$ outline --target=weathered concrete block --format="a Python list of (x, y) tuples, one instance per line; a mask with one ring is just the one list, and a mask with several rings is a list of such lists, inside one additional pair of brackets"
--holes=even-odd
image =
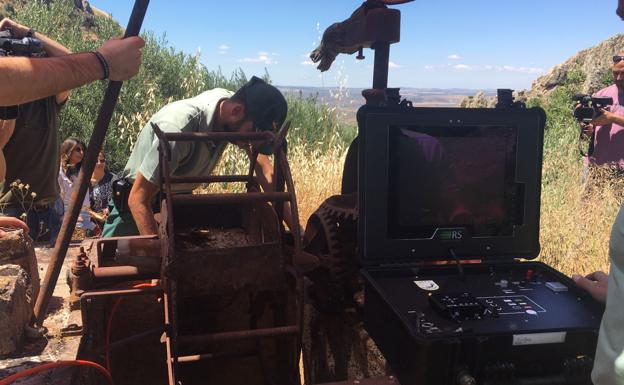
[(26, 232), (20, 229), (15, 230), (7, 230), (4, 236), (0, 240), (0, 265), (13, 264), (22, 267), (29, 275), (33, 291), (33, 297), (36, 298), (39, 292), (40, 284), (37, 261), (32, 241)]
[(6, 355), (15, 351), (18, 347), (22, 337), (25, 327), (29, 322), (32, 316), (34, 299), (30, 277), (26, 271), (18, 265), (9, 264), (0, 266), (0, 355)]

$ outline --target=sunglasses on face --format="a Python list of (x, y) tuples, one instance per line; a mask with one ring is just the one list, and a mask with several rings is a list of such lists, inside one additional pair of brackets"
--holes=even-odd
[(617, 55), (613, 56), (613, 63), (616, 64), (623, 60), (624, 60), (624, 56), (620, 55)]

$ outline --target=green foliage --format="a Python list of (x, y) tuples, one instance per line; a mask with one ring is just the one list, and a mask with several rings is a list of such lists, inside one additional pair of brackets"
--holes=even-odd
[(602, 75), (601, 80), (601, 84), (605, 87), (607, 87), (615, 83), (615, 81), (613, 76), (613, 72), (611, 69), (607, 69)]
[[(220, 68), (211, 71), (201, 64), (199, 54), (189, 55), (176, 50), (170, 46), (165, 36), (157, 37), (150, 31), (141, 35), (146, 43), (142, 56), (142, 66), (138, 75), (124, 83), (116, 109), (107, 134), (105, 149), (111, 168), (116, 171), (121, 170), (125, 164), (138, 134), (152, 115), (169, 102), (194, 96), (206, 90), (218, 87), (233, 90), (240, 88), (249, 79), (240, 68), (227, 77)], [(90, 30), (83, 27), (85, 15), (75, 10), (72, 0), (57, 0), (53, 2), (43, 1), (31, 1), (14, 9), (8, 16), (19, 22), (45, 34), (64, 45), (74, 52), (95, 50), (104, 42), (112, 37), (122, 35), (122, 30), (116, 22), (108, 18), (95, 16)], [(353, 132), (344, 131), (338, 123), (333, 110), (317, 103), (316, 99), (303, 99), (289, 98), (290, 111), (289, 117), (293, 122), (290, 138), (291, 142), (328, 147), (334, 144), (344, 144), (354, 136)], [(61, 113), (60, 139), (74, 136), (88, 142), (105, 92), (106, 82), (95, 82), (72, 91), (70, 98)], [(266, 69), (261, 78), (270, 82), (270, 77)]]
[(355, 136), (356, 132), (356, 127), (352, 126), (346, 126), (337, 120), (335, 107), (331, 107), (319, 104), (317, 98), (312, 96), (305, 98), (298, 96), (287, 95), (289, 110), (287, 119), (291, 120), (290, 142), (294, 145), (303, 145), (311, 149), (319, 149), (323, 152), (337, 145), (343, 147), (348, 146)]
[(586, 75), (582, 70), (578, 69), (573, 69), (568, 72), (567, 75), (566, 79), (564, 84), (568, 87), (573, 88), (579, 88), (586, 79)]
[[(572, 114), (574, 103), (571, 98), (579, 91), (579, 84), (575, 81), (559, 87), (550, 94), (547, 99), (540, 103), (547, 115), (547, 121), (544, 142), (543, 185), (543, 195), (549, 194), (550, 196), (562, 192), (561, 185), (573, 185), (581, 182), (577, 180), (567, 180), (571, 178), (577, 178), (576, 174), (561, 171), (565, 170), (577, 170), (580, 166), (579, 137), (579, 126)], [(580, 145), (587, 148), (587, 143), (581, 143)]]

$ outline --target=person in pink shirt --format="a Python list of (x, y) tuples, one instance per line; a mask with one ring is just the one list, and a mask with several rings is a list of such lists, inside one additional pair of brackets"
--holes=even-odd
[(596, 92), (593, 96), (600, 97), (609, 97), (613, 99), (613, 106), (602, 110), (603, 113), (592, 121), (589, 125), (582, 127), (589, 135), (593, 134), (593, 152), (589, 153), (584, 159), (585, 166), (591, 171), (591, 166), (611, 166), (618, 176), (624, 175), (624, 51), (613, 57), (613, 65), (612, 70), (615, 84)]

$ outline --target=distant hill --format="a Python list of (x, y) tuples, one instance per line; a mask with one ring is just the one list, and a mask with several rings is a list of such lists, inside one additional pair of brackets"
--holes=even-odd
[[(355, 124), (357, 110), (365, 101), (362, 95), (363, 88), (335, 88), (277, 86), (283, 93), (304, 98), (315, 98), (320, 102), (336, 108), (338, 117), (342, 122), (350, 124)], [(401, 88), (400, 92), (402, 97), (411, 101), (415, 106), (428, 107), (457, 107), (467, 96), (475, 93), (474, 89), (463, 89), (459, 88), (449, 89), (423, 88)], [(487, 97), (496, 95), (496, 90), (487, 90), (482, 93)]]
[[(606, 85), (612, 83), (612, 56), (620, 52), (624, 52), (624, 35), (618, 34), (590, 48), (582, 50), (568, 59), (563, 63), (553, 67), (544, 75), (534, 81), (530, 90), (522, 90), (516, 93), (516, 98), (521, 100), (540, 99), (546, 98), (560, 87), (573, 83), (579, 92), (592, 94)], [(492, 107), (495, 103), (494, 99), (484, 94), (479, 93), (466, 98), (459, 103), (463, 107)]]

